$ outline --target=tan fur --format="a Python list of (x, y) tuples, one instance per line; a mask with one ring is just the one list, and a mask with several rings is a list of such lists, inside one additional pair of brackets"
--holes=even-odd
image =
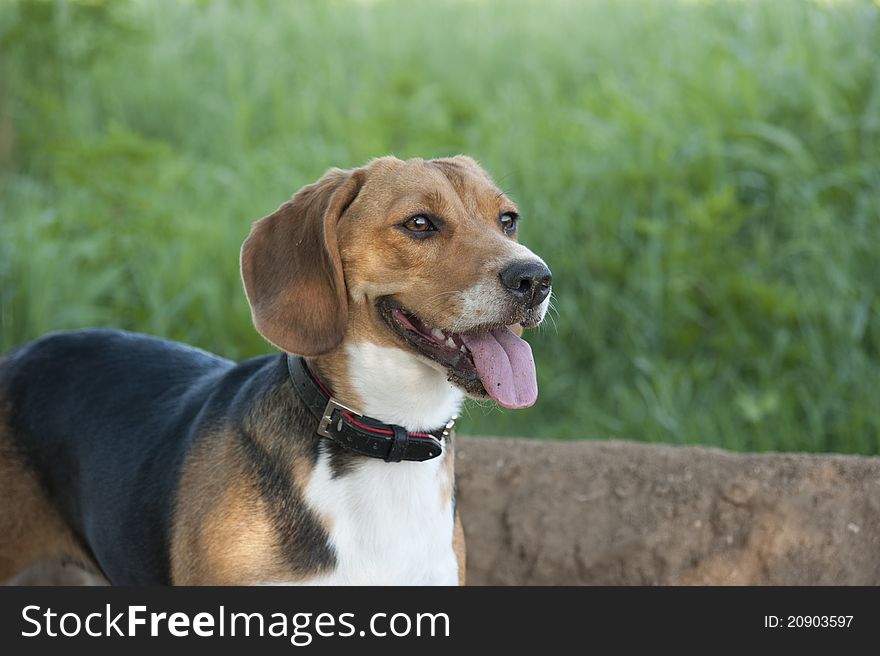
[[(35, 476), (23, 463), (16, 452), (0, 411), (0, 508), (0, 583), (9, 582), (32, 564), (51, 562), (69, 561), (80, 564), (97, 573), (99, 569), (47, 498)], [(17, 584), (27, 583), (27, 579), (18, 579)]]
[(453, 548), (458, 564), (458, 582), (459, 586), (464, 586), (466, 582), (466, 548), (465, 537), (460, 517), (460, 513), (456, 511), (455, 516), (455, 520), (453, 532)]
[[(349, 373), (349, 356), (344, 348), (338, 348), (318, 358), (307, 358), (308, 365), (324, 384), (330, 386), (330, 390), (335, 398), (341, 401), (350, 408), (357, 410), (363, 407), (363, 402), (359, 394), (353, 387)], [(358, 319), (352, 318), (352, 323), (356, 323)], [(349, 333), (353, 332), (350, 327)]]
[(276, 550), (276, 539), (264, 503), (245, 474), (240, 455), (236, 451), (232, 434), (209, 441), (202, 441), (189, 456), (180, 482), (172, 535), (171, 565), (173, 583), (181, 585), (234, 585), (265, 580), (273, 576), (281, 577), (281, 559)]
[(52, 559), (36, 561), (20, 572), (6, 584), (12, 586), (104, 586), (109, 585), (108, 581), (102, 576), (78, 564), (64, 560)]
[(447, 441), (447, 446), (443, 464), (439, 474), (441, 508), (446, 508), (452, 500), (454, 492), (454, 463), (455, 459), (454, 440), (454, 431)]
[[(272, 510), (258, 491), (256, 477), (241, 449), (238, 436), (231, 430), (201, 437), (185, 462), (175, 505), (171, 538), (172, 583), (177, 584), (200, 585), (244, 585), (268, 581), (295, 582), (315, 573), (282, 555), (277, 532), (271, 518)], [(313, 474), (307, 442), (286, 433), (284, 424), (278, 421), (279, 415), (288, 412), (291, 390), (282, 387), (255, 401), (245, 424), (248, 434), (266, 454), (287, 469), (289, 480), (302, 495)], [(332, 528), (332, 518), (315, 517), (328, 533)]]

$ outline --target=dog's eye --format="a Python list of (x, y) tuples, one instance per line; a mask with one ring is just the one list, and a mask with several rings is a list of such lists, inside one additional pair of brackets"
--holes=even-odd
[(423, 215), (416, 215), (406, 220), (402, 225), (407, 231), (415, 233), (426, 233), (436, 231), (437, 229), (432, 221), (427, 217)]
[(518, 215), (512, 212), (506, 212), (500, 216), (499, 220), (503, 230), (507, 235), (512, 235), (516, 232), (518, 220)]

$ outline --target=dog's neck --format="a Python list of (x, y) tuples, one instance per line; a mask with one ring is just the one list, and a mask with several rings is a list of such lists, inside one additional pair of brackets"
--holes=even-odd
[(407, 351), (393, 347), (381, 346), (365, 341), (344, 345), (330, 354), (309, 359), (309, 364), (339, 402), (381, 422), (400, 425), (410, 431), (432, 430), (444, 425), (451, 417), (458, 415), (464, 396), (462, 391), (447, 380), (446, 376)]

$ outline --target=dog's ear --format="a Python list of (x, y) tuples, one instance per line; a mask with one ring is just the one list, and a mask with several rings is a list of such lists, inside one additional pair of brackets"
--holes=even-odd
[(356, 197), (363, 183), (364, 170), (347, 171), (332, 168), (317, 182), (304, 187), (272, 214), (255, 223), (241, 250), (241, 273), (255, 326), (268, 341), (284, 351), (309, 356), (325, 353), (337, 346), (344, 337), (348, 313), (347, 294), (337, 240), (337, 225), (340, 218)]

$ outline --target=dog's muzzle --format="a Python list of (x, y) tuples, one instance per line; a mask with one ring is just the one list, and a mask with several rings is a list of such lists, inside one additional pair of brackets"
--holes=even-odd
[(538, 306), (547, 298), (550, 293), (552, 282), (552, 274), (548, 267), (541, 262), (529, 261), (517, 261), (506, 266), (499, 274), (503, 288), (527, 308), (533, 308)]

